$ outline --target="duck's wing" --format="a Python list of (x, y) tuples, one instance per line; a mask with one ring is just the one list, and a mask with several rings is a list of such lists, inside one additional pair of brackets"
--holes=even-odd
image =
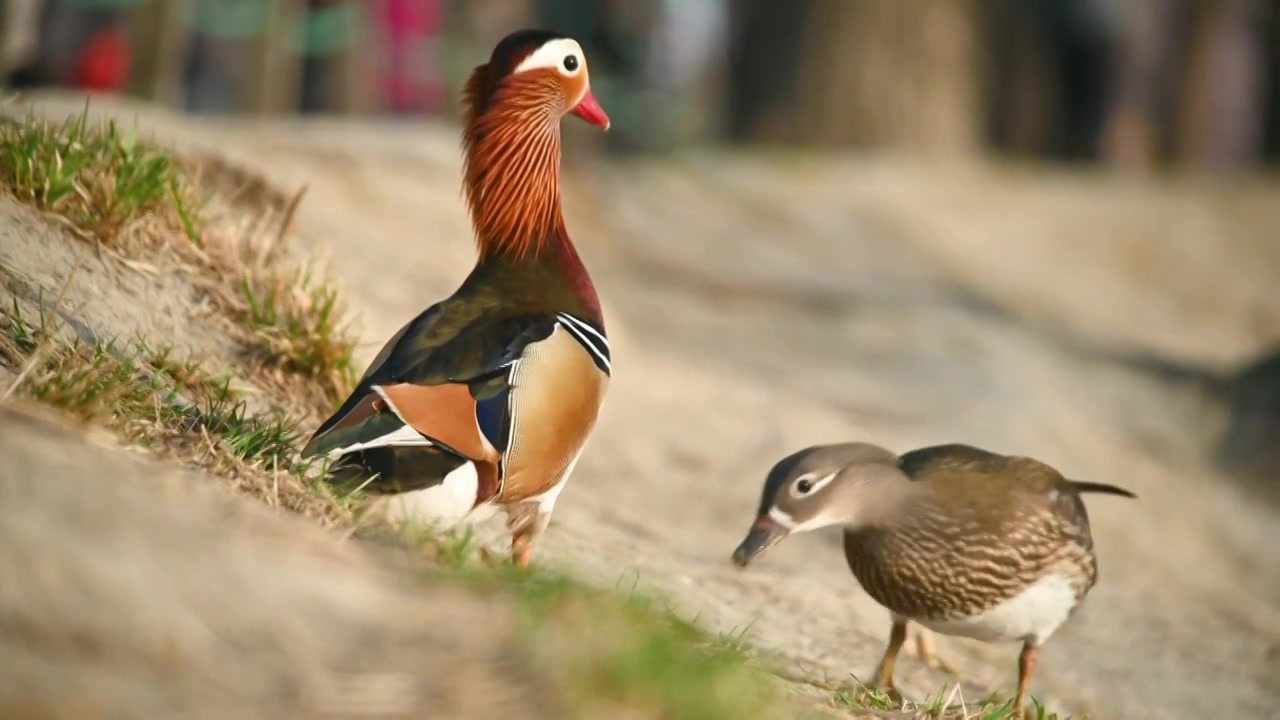
[(1024, 543), (1041, 540), (1045, 554), (1066, 542), (1087, 549), (1092, 547), (1089, 518), (1081, 493), (1106, 493), (1131, 497), (1132, 493), (1113, 485), (1069, 480), (1053, 467), (1030, 457), (998, 454), (967, 445), (953, 444), (924, 448), (906, 453), (899, 458), (899, 467), (915, 481), (934, 481), (932, 491), (956, 512), (967, 512), (1004, 534), (1021, 534)]
[(1051, 497), (1061, 494), (1075, 494), (1074, 485), (1052, 466), (1030, 457), (1001, 454), (962, 444), (948, 444), (922, 448), (905, 453), (897, 459), (899, 468), (915, 481), (937, 481), (940, 486), (960, 491), (959, 486), (966, 486), (964, 491), (975, 495), (986, 494), (1014, 494)]
[[(609, 354), (603, 332), (567, 314), (482, 315), (463, 319), (438, 304), (414, 319), (387, 343), (347, 401), (319, 428), (303, 450), (303, 457), (327, 456), (390, 476), (379, 479), (383, 490), (406, 491), (435, 484), (446, 472), (468, 460), (476, 465), (479, 482), (478, 503), (500, 492), (504, 458), (511, 449), (516, 419), (511, 397), (518, 370), (538, 363), (532, 360), (564, 347), (591, 358), (582, 365), (608, 372)], [(531, 377), (525, 372), (521, 382), (574, 385), (576, 378)]]
[(988, 451), (969, 445), (954, 443), (921, 448), (902, 454), (898, 459), (898, 467), (913, 480), (920, 481), (950, 476), (957, 477), (962, 475), (999, 473), (1011, 458), (1007, 456)]

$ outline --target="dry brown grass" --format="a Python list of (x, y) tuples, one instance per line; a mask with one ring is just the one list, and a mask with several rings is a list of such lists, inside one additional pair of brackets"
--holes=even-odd
[(303, 191), (282, 202), (280, 193), (253, 179), (240, 185), (241, 172), (212, 157), (187, 161), (193, 184), (204, 201), (199, 245), (183, 248), (184, 265), (192, 278), (198, 280), (227, 318), (226, 331), (243, 349), (243, 359), (257, 383), (298, 412), (314, 417), (330, 412), (354, 384), (353, 353), (355, 342), (340, 295), (323, 262), (300, 260), (288, 245), (287, 232)]
[(214, 375), (203, 369), (197, 359), (179, 357), (174, 351), (142, 344), (88, 343), (75, 337), (66, 338), (44, 318), (31, 323), (16, 308), (0, 310), (0, 363), (15, 370), (12, 392), (17, 396), (61, 409), (81, 422), (106, 427), (131, 444), (216, 474), (235, 492), (255, 497), (269, 506), (284, 508), (328, 525), (356, 525), (354, 497), (338, 497), (314, 479), (316, 469), (296, 461), (295, 455), (298, 421), (281, 412), (254, 413), (229, 375)]
[[(260, 251), (240, 259), (244, 264), (240, 294), (227, 299), (242, 327), (252, 334), (257, 356), (262, 362), (264, 370), (274, 371), (274, 378), (283, 392), (305, 394), (305, 404), (318, 412), (329, 412), (345, 397), (354, 383), (353, 341), (344, 318), (345, 310), (338, 291), (324, 269), (311, 263), (295, 265), (282, 250), (281, 240), (300, 193), (286, 211), (273, 243), (263, 245)], [(290, 379), (301, 379), (301, 385)]]

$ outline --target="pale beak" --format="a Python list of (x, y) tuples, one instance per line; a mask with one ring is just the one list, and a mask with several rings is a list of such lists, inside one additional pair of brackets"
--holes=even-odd
[(789, 534), (789, 530), (767, 515), (761, 515), (751, 527), (746, 537), (734, 552), (732, 558), (734, 564), (740, 568), (745, 568), (752, 559), (783, 539)]
[(588, 122), (608, 132), (611, 123), (607, 115), (588, 87), (577, 105), (572, 108), (571, 112)]

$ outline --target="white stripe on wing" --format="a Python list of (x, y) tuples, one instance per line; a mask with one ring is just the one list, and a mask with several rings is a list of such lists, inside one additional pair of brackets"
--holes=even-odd
[(571, 315), (562, 312), (557, 314), (558, 324), (569, 332), (593, 357), (598, 365), (602, 367), (606, 373), (611, 373), (611, 362), (608, 341), (602, 334), (590, 325)]

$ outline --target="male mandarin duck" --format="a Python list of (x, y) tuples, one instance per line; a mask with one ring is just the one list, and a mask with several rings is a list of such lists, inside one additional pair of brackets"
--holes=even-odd
[(596, 422), (611, 374), (611, 357), (597, 292), (566, 230), (559, 193), (560, 119), (569, 112), (606, 131), (611, 123), (591, 92), (586, 59), (579, 44), (566, 36), (543, 30), (523, 30), (505, 37), (495, 48), (488, 63), (475, 68), (464, 88), (464, 188), (478, 247), (478, 262), (454, 294), (424, 311), (394, 335), (369, 366), (353, 393), (309, 440), (302, 457), (325, 456), (332, 460), (329, 483), (365, 485), (372, 493), (397, 494), (428, 489), (467, 488), (470, 510), (489, 505), (506, 511), (515, 563), (527, 567), (535, 538), (545, 530), (558, 497)]

